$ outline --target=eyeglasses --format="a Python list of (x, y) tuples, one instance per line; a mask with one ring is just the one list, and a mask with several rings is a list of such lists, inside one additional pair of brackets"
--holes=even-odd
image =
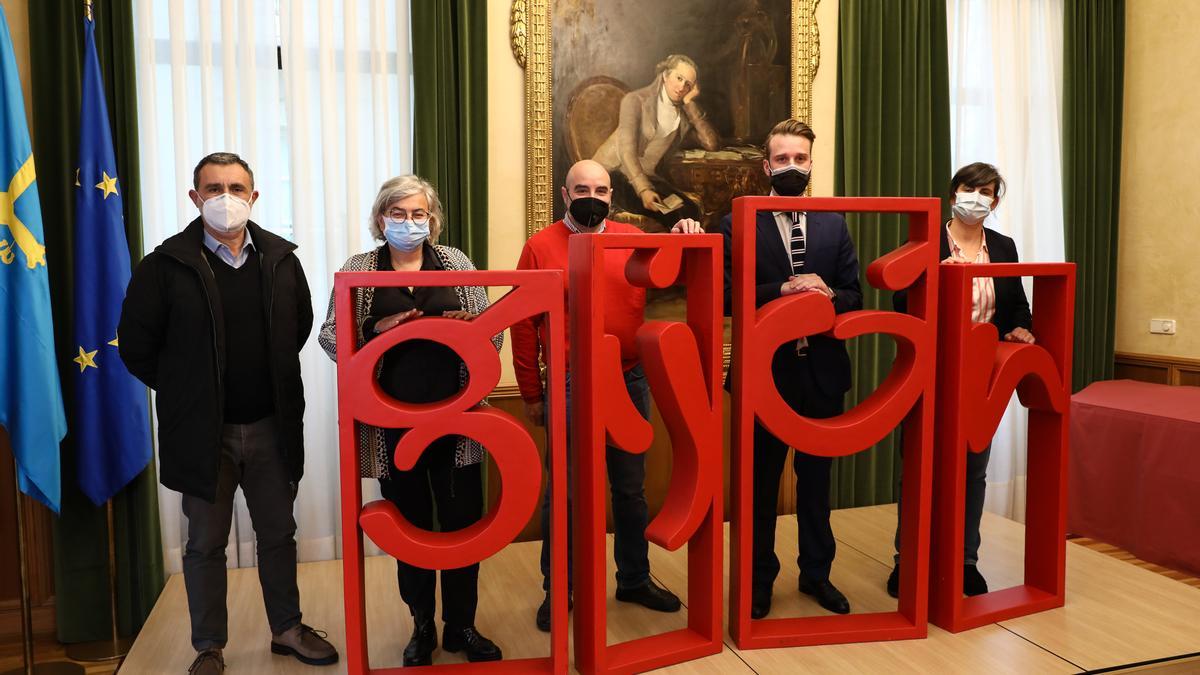
[(400, 208), (393, 208), (383, 214), (389, 219), (398, 222), (405, 221), (410, 219), (416, 223), (422, 224), (426, 222), (430, 219), (430, 213), (424, 210), (418, 209), (410, 212)]

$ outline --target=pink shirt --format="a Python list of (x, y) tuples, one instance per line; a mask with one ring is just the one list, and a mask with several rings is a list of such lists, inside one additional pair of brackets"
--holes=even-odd
[[(993, 279), (989, 277), (978, 277), (973, 280), (972, 299), (972, 321), (976, 323), (988, 323), (994, 315), (996, 299)], [(974, 263), (990, 263), (990, 257), (986, 242), (986, 235), (982, 239), (980, 249), (973, 260), (966, 259), (961, 248), (954, 239), (950, 231), (950, 223), (946, 224), (946, 234), (952, 258), (960, 261)]]

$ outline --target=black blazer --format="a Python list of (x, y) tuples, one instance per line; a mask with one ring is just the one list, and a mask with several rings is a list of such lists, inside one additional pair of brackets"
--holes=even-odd
[[(838, 314), (862, 309), (862, 293), (860, 284), (858, 259), (844, 219), (839, 213), (813, 213), (807, 214), (805, 273), (815, 273), (835, 292), (834, 307)], [(791, 256), (781, 240), (777, 224), (771, 212), (759, 212), (756, 221), (756, 275), (755, 305), (759, 307), (782, 296), (779, 287), (792, 276)], [(849, 358), (843, 341), (824, 335), (809, 336), (809, 351), (805, 360), (813, 370), (814, 378), (825, 395), (840, 398), (851, 386), (851, 370)], [(724, 238), (724, 310), (726, 315), (732, 315), (732, 214), (723, 217), (720, 229)], [(786, 359), (798, 359), (792, 346), (783, 345), (774, 357), (773, 368), (778, 382), (781, 366), (786, 365)]]
[[(1003, 277), (994, 279), (996, 302), (996, 310), (990, 322), (996, 326), (1001, 339), (1016, 327), (1031, 328), (1032, 322), (1030, 306), (1020, 277)], [(984, 227), (984, 233), (991, 263), (1012, 263), (1019, 262), (1014, 240), (994, 230)], [(895, 293), (893, 300), (894, 309), (899, 312), (907, 313), (907, 300), (905, 290)], [(950, 247), (944, 226), (941, 231), (939, 260), (943, 260), (950, 256)]]

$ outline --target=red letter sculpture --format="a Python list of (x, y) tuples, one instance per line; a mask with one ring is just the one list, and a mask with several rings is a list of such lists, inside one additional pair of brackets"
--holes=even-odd
[[(524, 317), (547, 314), (550, 338), (547, 365), (551, 403), (549, 418), (552, 485), (563, 486), (565, 481), (565, 387), (562, 273), (557, 271), (473, 272), (375, 272), (335, 274), (336, 318), (340, 339), (337, 345), (347, 664), (350, 673), (400, 673), (401, 669), (371, 669), (368, 658), (364, 588), (363, 533), (391, 556), (426, 569), (449, 569), (467, 566), (493, 555), (513, 540), (534, 512), (540, 488), (541, 462), (534, 442), (519, 422), (500, 410), (476, 405), (495, 388), (501, 373), (500, 359), (490, 339)], [(362, 506), (359, 459), (355, 447), (355, 422), (388, 428), (408, 428), (395, 450), (395, 466), (401, 470), (411, 469), (429, 444), (451, 431), (482, 443), (502, 474), (502, 491), (496, 507), (475, 524), (455, 532), (437, 533), (417, 528), (401, 516), (393, 503), (381, 500)], [(350, 337), (356, 334), (351, 297), (353, 288), (391, 286), (513, 286), (513, 290), (472, 321), (437, 318), (419, 318), (382, 334), (358, 350)], [(456, 397), (432, 404), (403, 404), (384, 394), (374, 375), (383, 353), (400, 342), (416, 339), (435, 341), (453, 349), (468, 367), (469, 380)], [(434, 667), (446, 672), (456, 672), (565, 673), (567, 669), (567, 612), (565, 595), (558, 595), (553, 603), (550, 657)], [(552, 541), (565, 542), (566, 524), (565, 490), (557, 489), (552, 500)], [(566, 544), (553, 548), (551, 578), (560, 587), (566, 583)]]
[[(822, 198), (744, 197), (734, 200), (733, 242), (732, 483), (730, 634), (742, 649), (917, 638), (926, 636), (934, 378), (936, 330), (939, 199), (933, 198)], [(904, 421), (902, 543), (900, 598), (897, 612), (752, 620), (750, 616), (752, 528), (753, 429), (756, 418), (769, 432), (790, 445), (811, 454), (834, 457), (851, 455), (872, 446)], [(818, 212), (859, 212), (908, 214), (909, 241), (869, 264), (866, 277), (874, 287), (891, 290), (909, 289), (909, 314), (870, 310), (835, 314), (829, 301), (811, 294), (790, 295), (755, 308), (755, 224), (757, 211), (795, 211)], [(799, 416), (782, 398), (772, 379), (771, 358), (782, 344), (820, 332), (843, 340), (870, 333), (888, 333), (896, 342), (897, 356), (888, 376), (866, 400), (842, 415), (824, 420)]]
[[(575, 655), (577, 668), (584, 673), (641, 672), (721, 652), (721, 617), (722, 567), (722, 467), (723, 455), (721, 372), (721, 239), (719, 235), (647, 234), (576, 235), (569, 240), (573, 398), (572, 425), (576, 464), (575, 523)], [(647, 288), (664, 288), (680, 282), (687, 286), (687, 323), (654, 321), (643, 324), (636, 335), (637, 347), (656, 403), (669, 432), (674, 454), (671, 481), (662, 509), (645, 530), (647, 540), (673, 551), (688, 543), (688, 628), (608, 646), (606, 638), (605, 441), (632, 453), (646, 452), (654, 432), (630, 401), (623, 379), (618, 338), (605, 333), (603, 317), (606, 298), (605, 251), (633, 250), (624, 274), (631, 284)]]
[[(1012, 264), (942, 265), (937, 434), (931, 586), (931, 620), (941, 628), (956, 632), (1064, 605), (1068, 410), (1071, 382), (1075, 266), (1071, 264)], [(968, 598), (962, 596), (966, 452), (982, 452), (989, 444), (1014, 391), (1029, 411), (1025, 584)], [(978, 277), (1034, 277), (1033, 329), (1037, 344), (1000, 342), (995, 325), (971, 323), (972, 281)]]

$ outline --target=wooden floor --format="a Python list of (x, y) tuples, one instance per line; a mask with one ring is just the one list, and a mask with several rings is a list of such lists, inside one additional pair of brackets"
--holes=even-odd
[[(938, 672), (1039, 673), (1076, 672), (1121, 666), (1166, 673), (1200, 671), (1200, 662), (1178, 658), (1200, 652), (1200, 590), (1074, 543), (1068, 543), (1067, 607), (954, 635), (932, 626), (925, 640), (738, 652), (727, 637), (724, 653), (660, 671), (675, 673), (783, 673), (808, 672), (917, 673)], [(512, 658), (548, 654), (548, 638), (534, 628), (533, 615), (541, 599), (536, 543), (513, 544), (482, 566), (477, 626)], [(883, 590), (891, 566), (894, 505), (834, 511), (833, 523), (839, 546), (831, 580), (846, 593), (855, 611), (893, 610), (896, 603)], [(344, 673), (344, 666), (316, 670), (268, 652), (269, 636), (255, 570), (231, 571), (229, 587), (230, 642), (224, 654), (230, 673)], [(181, 576), (170, 580), (120, 673), (184, 673), (194, 655), (188, 642), (186, 602)], [(398, 666), (411, 622), (396, 589), (394, 563), (385, 558), (368, 559), (368, 617), (372, 667)], [(332, 641), (341, 649), (343, 616), (340, 561), (302, 564), (298, 575), (306, 624), (329, 631)], [(1022, 573), (1023, 526), (985, 513), (980, 567), (993, 589), (1018, 584)], [(821, 614), (812, 600), (795, 592), (796, 568), (794, 518), (781, 516), (777, 542), (784, 568), (776, 587), (772, 616)], [(685, 626), (686, 610), (669, 616), (610, 600), (609, 640), (615, 642)], [(670, 553), (651, 546), (651, 567), (657, 581), (686, 599), (684, 551)], [(438, 652), (435, 663), (459, 662), (462, 658)]]
[(1200, 588), (1200, 577), (1195, 577), (1183, 572), (1150, 562), (1142, 560), (1131, 553), (1111, 544), (1085, 537), (1069, 536), (1071, 542), (1102, 553), (1137, 566), (1168, 577), (1194, 587)]

